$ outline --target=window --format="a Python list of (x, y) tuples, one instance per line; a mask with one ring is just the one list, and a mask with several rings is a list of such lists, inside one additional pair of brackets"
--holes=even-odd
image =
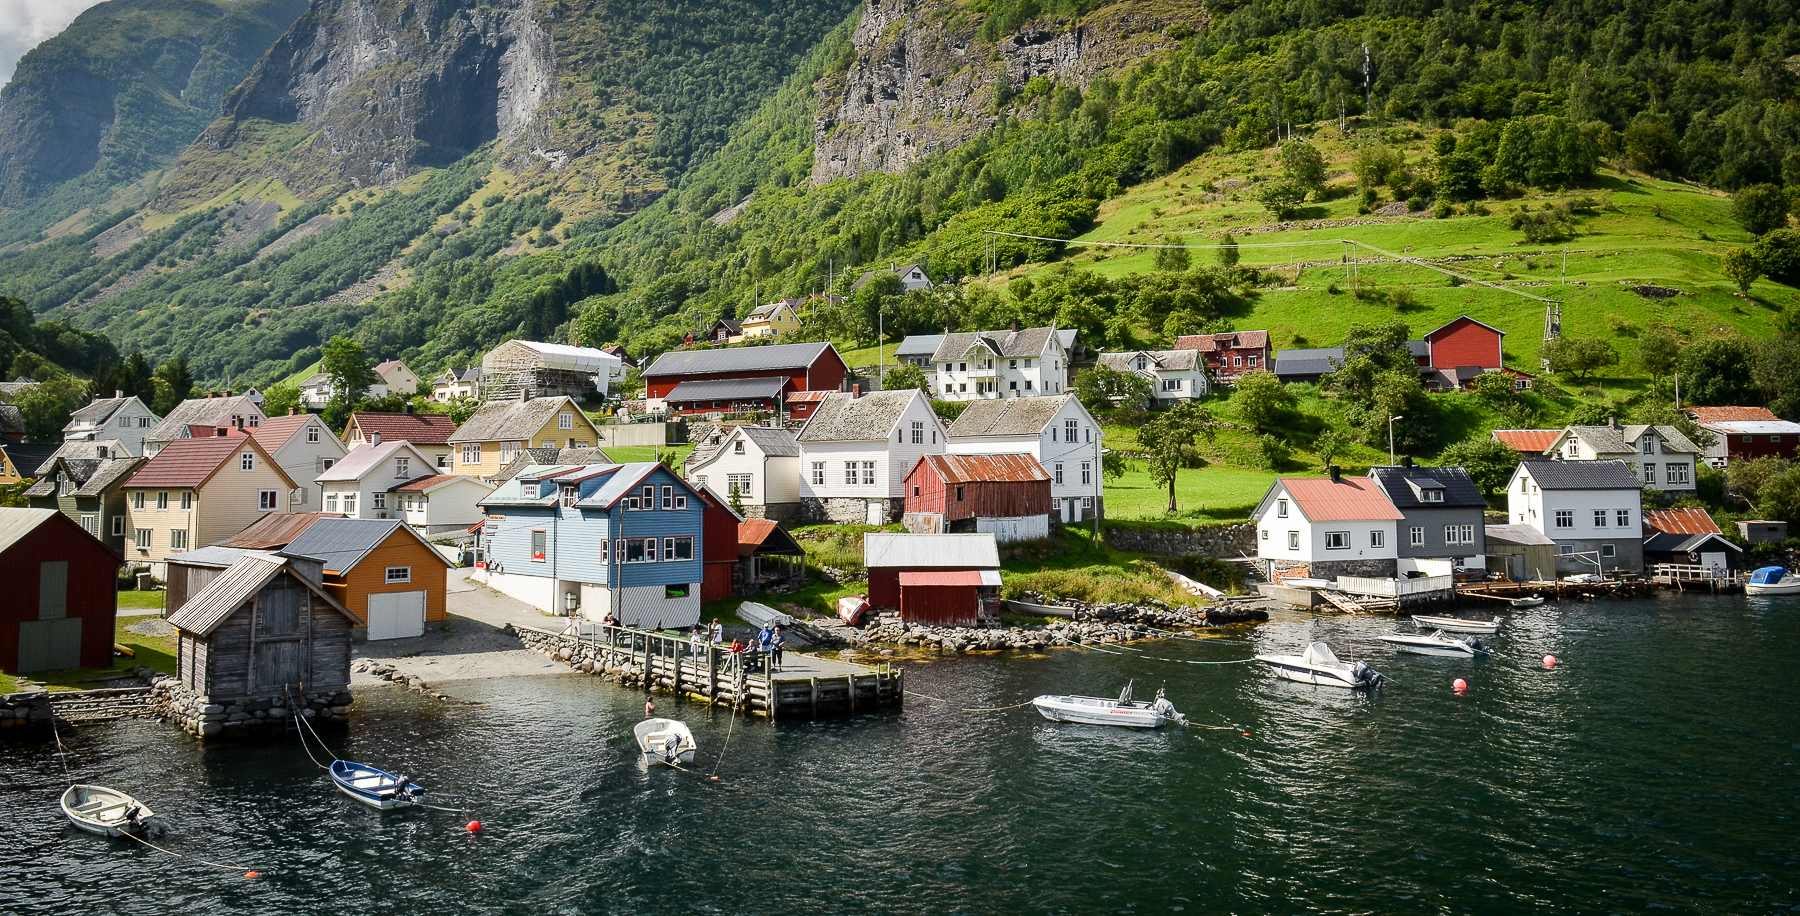
[(320, 441), (319, 430), (315, 427), (309, 427), (307, 433), (307, 443), (316, 443)]
[(80, 524), (83, 529), (91, 535), (98, 536), (98, 527), (97, 516), (90, 514), (85, 514), (80, 516)]
[(924, 427), (925, 425), (923, 421), (913, 421), (911, 424), (912, 430), (911, 434), (912, 440), (912, 444), (919, 445), (924, 444)]
[(1025, 390), (1033, 390), (1034, 381), (1030, 379), (1026, 379), (1024, 383)]
[(1091, 443), (1092, 441), (1092, 428), (1084, 428), (1084, 442)]
[(653, 562), (655, 559), (657, 538), (626, 538), (619, 541), (618, 550), (622, 563), (634, 563)]
[(1443, 503), (1444, 491), (1438, 488), (1426, 488), (1420, 490), (1420, 496), (1421, 502), (1434, 503)]
[(1647, 455), (1656, 454), (1656, 437), (1652, 434), (1645, 434), (1640, 442), (1641, 453)]
[(325, 495), (324, 502), (326, 511), (335, 513), (338, 509), (339, 497), (336, 493)]
[(411, 566), (385, 567), (385, 581), (390, 584), (399, 583), (411, 583)]
[(1009, 390), (1013, 391), (1017, 391), (1019, 386), (1017, 381), (1010, 381), (1009, 384)]
[(663, 538), (663, 560), (690, 560), (694, 558), (693, 545), (693, 537), (689, 536)]
[(1370, 547), (1378, 549), (1385, 546), (1385, 531), (1375, 530), (1370, 532)]
[(1594, 523), (1594, 527), (1607, 527), (1607, 511), (1603, 509), (1593, 511)]
[[(436, 464), (439, 469), (448, 469), (450, 465), (450, 455), (448, 453), (437, 456)], [(331, 462), (328, 458), (326, 462), (328, 468)]]
[(1135, 361), (1135, 369), (1138, 371), (1144, 371), (1147, 367), (1147, 358), (1140, 354)]
[(1093, 507), (1093, 497), (1089, 496), (1087, 497), (1082, 497), (1082, 508), (1085, 510), (1091, 510)]
[(1088, 487), (1092, 482), (1092, 462), (1082, 462), (1081, 467), (1081, 484)]
[(1327, 549), (1348, 549), (1350, 545), (1350, 533), (1346, 531), (1325, 532), (1325, 545)]
[(1288, 531), (1288, 549), (1295, 550), (1299, 549), (1299, 532), (1295, 531)]
[(377, 509), (387, 509), (386, 498), (387, 494), (384, 492), (376, 492), (372, 494), (372, 508)]
[(739, 455), (745, 454), (745, 442), (741, 439), (734, 442), (734, 446), (733, 453)]
[(192, 510), (194, 495), (191, 491), (185, 491), (181, 493), (179, 505), (182, 510)]
[[(1077, 441), (1078, 420), (1069, 419), (1064, 421), (1065, 439), (1068, 442), (1073, 443)], [(1053, 432), (1053, 442), (1055, 436)]]
[(125, 518), (122, 516), (114, 516), (111, 532), (113, 537), (122, 537), (125, 532)]
[(1665, 479), (1667, 484), (1674, 485), (1684, 485), (1689, 482), (1688, 465), (1672, 463), (1665, 466)]
[(1063, 469), (1063, 463), (1055, 463), (1053, 470), (1054, 481), (1055, 485), (1060, 486), (1064, 484)]
[(900, 429), (896, 429), (896, 444), (903, 444), (904, 440), (904, 431)]
[(573, 415), (569, 412), (563, 412), (559, 414), (558, 424), (558, 428), (562, 430), (573, 430)]
[(600, 545), (600, 559), (602, 563), (610, 563), (611, 559), (611, 540), (603, 540)]
[(744, 497), (751, 494), (753, 474), (729, 474), (728, 479), (728, 494), (734, 493)]
[(531, 560), (535, 562), (545, 561), (547, 549), (547, 533), (544, 529), (531, 530)]
[(846, 461), (844, 464), (844, 483), (848, 486), (855, 486), (858, 480), (857, 469), (857, 462), (853, 461)]
[(673, 508), (673, 487), (670, 485), (664, 485), (661, 489), (661, 507), (666, 510)]
[(866, 486), (873, 486), (875, 483), (875, 467), (876, 463), (873, 461), (862, 461), (862, 483)]
[(482, 461), (481, 454), (481, 447), (480, 443), (464, 443), (461, 447), (461, 463), (468, 465), (478, 464)]
[(1618, 527), (1625, 528), (1629, 528), (1631, 515), (1628, 509), (1616, 510), (1616, 523)]
[(141, 491), (133, 493), (133, 500), (132, 504), (134, 509), (141, 510), (145, 508), (145, 493)]
[(1289, 513), (1288, 510), (1288, 499), (1279, 499), (1277, 506), (1277, 514), (1279, 518), (1287, 518)]
[(399, 479), (404, 479), (410, 477), (410, 457), (397, 457), (395, 461), (395, 477)]
[(134, 532), (134, 545), (140, 549), (149, 549), (151, 545), (151, 529), (145, 528), (137, 528)]
[(689, 583), (680, 583), (678, 584), (669, 584), (665, 585), (665, 599), (674, 599), (685, 598), (689, 596), (691, 587)]
[(245, 452), (240, 455), (240, 469), (244, 471), (250, 471), (254, 470), (255, 464), (255, 457), (253, 452)]
[(169, 546), (172, 551), (186, 550), (188, 546), (188, 531), (185, 529), (170, 529), (169, 536)]
[(1423, 526), (1412, 526), (1409, 531), (1409, 545), (1414, 547), (1423, 546), (1425, 542), (1425, 530)]
[(271, 511), (279, 508), (278, 497), (278, 491), (274, 490), (259, 490), (259, 509), (263, 511)]
[(1567, 458), (1579, 458), (1579, 444), (1575, 441), (1570, 441), (1566, 446), (1565, 453)]
[(500, 461), (502, 465), (509, 464), (513, 459), (515, 455), (514, 443), (510, 442), (502, 442), (500, 445)]
[(1265, 528), (1260, 529), (1260, 538), (1263, 540), (1269, 540), (1269, 530)]
[(1574, 527), (1572, 510), (1555, 510), (1555, 527), (1559, 529), (1571, 529)]
[(1446, 525), (1444, 529), (1444, 540), (1447, 545), (1472, 544), (1474, 540), (1473, 525)]
[(344, 494), (342, 498), (343, 513), (349, 515), (354, 515), (356, 512), (356, 504), (357, 498), (356, 494)]
[(159, 510), (166, 510), (168, 507), (168, 493), (164, 491), (157, 494), (157, 503), (156, 508)]
[(1182, 387), (1182, 379), (1163, 379), (1163, 390), (1168, 391), (1179, 391)]
[(823, 486), (825, 482), (825, 462), (811, 462), (811, 481), (814, 486)]
[(1558, 555), (1571, 555), (1574, 553), (1574, 549), (1572, 545), (1568, 545), (1558, 545)]
[(687, 498), (685, 494), (677, 494), (674, 498), (674, 503), (673, 508), (676, 510), (685, 510), (687, 507)]
[(653, 485), (644, 485), (641, 491), (641, 504), (643, 509), (650, 510), (655, 509), (657, 504), (656, 497), (656, 487)]
[(151, 427), (151, 423), (150, 418), (146, 417), (138, 417), (137, 427), (147, 429)]
[(967, 362), (958, 362), (958, 371), (967, 371)]
[(1643, 482), (1647, 484), (1656, 484), (1656, 463), (1645, 463), (1642, 468), (1642, 474)]

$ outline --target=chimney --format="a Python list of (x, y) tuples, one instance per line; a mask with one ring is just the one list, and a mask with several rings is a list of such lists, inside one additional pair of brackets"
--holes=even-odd
[(297, 415), (297, 407), (293, 407), (291, 406), (288, 411), (288, 416), (293, 416)]
[(1011, 321), (1010, 330), (1015, 334), (1019, 329), (1019, 323), (1016, 317)]
[(410, 415), (414, 413), (414, 406), (411, 401), (407, 401), (404, 406), (404, 413)]
[(369, 433), (369, 444), (372, 446), (379, 446), (381, 443), (381, 435), (379, 431), (373, 431)]
[(1620, 428), (1617, 418), (1614, 415), (1613, 417), (1609, 417), (1608, 424), (1612, 429), (1616, 430)]
[(121, 390), (115, 390), (115, 399), (123, 399), (125, 393)]
[(1405, 468), (1411, 468), (1414, 466), (1414, 462), (1411, 456), (1403, 456), (1401, 459), (1401, 466)]
[(1330, 465), (1329, 470), (1330, 480), (1335, 483), (1341, 482), (1341, 470), (1339, 466), (1335, 465)]

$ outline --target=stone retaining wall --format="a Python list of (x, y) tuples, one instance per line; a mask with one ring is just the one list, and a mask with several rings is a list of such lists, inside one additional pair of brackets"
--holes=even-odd
[[(293, 713), (287, 706), (288, 698), (225, 698), (197, 695), (176, 678), (164, 675), (152, 680), (152, 706), (158, 716), (197, 737), (269, 735), (277, 736), (291, 724)], [(348, 689), (333, 691), (308, 692), (296, 698), (306, 705), (299, 712), (304, 717), (322, 721), (347, 716), (354, 698)]]
[[(802, 497), (800, 512), (801, 519), (807, 522), (846, 525), (864, 525), (868, 523), (868, 499), (835, 497), (828, 498)], [(888, 498), (883, 524), (899, 522), (904, 514), (904, 500), (899, 498)]]
[(1245, 522), (1183, 530), (1130, 526), (1106, 526), (1102, 532), (1107, 545), (1115, 549), (1177, 557), (1199, 554), (1220, 559), (1254, 556), (1256, 552), (1256, 528), (1253, 523)]
[(0, 695), (0, 728), (15, 733), (34, 731), (48, 727), (54, 715), (50, 702), (50, 693), (40, 688), (32, 690)]

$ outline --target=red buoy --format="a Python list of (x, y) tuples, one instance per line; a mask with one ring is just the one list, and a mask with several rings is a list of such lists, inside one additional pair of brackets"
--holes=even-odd
[(250, 871), (245, 874), (246, 879), (254, 879), (259, 877), (259, 873), (255, 871)]
[(1453, 682), (1453, 689), (1457, 692), (1464, 692), (1467, 688), (1467, 682), (1461, 678), (1456, 678)]
[(466, 828), (468, 832), (479, 832), (482, 828), (482, 824), (477, 820), (473, 820), (468, 823)]
[(1557, 660), (1555, 656), (1546, 654), (1543, 659), (1543, 663), (1546, 668), (1553, 668), (1557, 664)]

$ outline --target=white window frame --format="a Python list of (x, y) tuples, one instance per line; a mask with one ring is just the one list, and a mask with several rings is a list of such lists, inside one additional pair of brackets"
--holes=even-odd
[(179, 505), (181, 510), (191, 510), (193, 506), (193, 499), (194, 495), (192, 491), (183, 491), (181, 497)]
[(112, 536), (117, 537), (123, 537), (126, 530), (126, 520), (124, 516), (120, 515), (115, 515), (112, 521)]
[(247, 451), (240, 454), (240, 470), (245, 471), (253, 471), (255, 468), (255, 457), (254, 452)]
[(185, 528), (171, 528), (169, 532), (169, 546), (171, 551), (184, 550), (188, 548), (187, 540), (188, 532)]
[(1601, 558), (1616, 558), (1616, 548), (1614, 544), (1610, 543), (1601, 544), (1600, 553)]
[(410, 583), (412, 579), (411, 574), (412, 567), (408, 566), (385, 567), (385, 584), (393, 584)]
[(1277, 500), (1277, 518), (1285, 518), (1289, 517), (1289, 506), (1287, 498), (1282, 498)]
[(1665, 468), (1665, 481), (1668, 485), (1677, 486), (1689, 484), (1688, 465), (1680, 463), (1668, 463)]
[(319, 431), (317, 427), (309, 427), (307, 433), (307, 443), (318, 443), (320, 439)]
[(559, 413), (558, 426), (559, 430), (573, 430), (573, 416), (571, 412), (564, 411)]
[(152, 545), (152, 529), (148, 528), (136, 528), (134, 531), (134, 545), (137, 549), (144, 550), (150, 549)]
[(866, 460), (861, 462), (862, 467), (861, 469), (862, 485), (867, 486), (873, 486), (876, 482), (876, 462), (871, 460)]
[(386, 491), (377, 491), (372, 494), (371, 509), (383, 510), (387, 508)]
[(1411, 526), (1409, 533), (1409, 542), (1410, 546), (1417, 547), (1425, 545), (1425, 526)]
[(1324, 533), (1326, 550), (1346, 550), (1351, 548), (1350, 531), (1328, 531)]
[(1385, 545), (1385, 532), (1378, 529), (1370, 530), (1370, 549), (1382, 549)]
[(279, 508), (279, 491), (270, 489), (263, 489), (258, 491), (258, 497), (259, 511), (272, 511)]
[(1573, 518), (1574, 516), (1573, 510), (1560, 509), (1555, 511), (1554, 520), (1554, 527), (1557, 529), (1574, 529), (1574, 524)]
[(845, 478), (844, 482), (846, 486), (853, 487), (857, 486), (858, 476), (858, 462), (854, 461), (843, 461)]
[(159, 491), (157, 497), (157, 502), (156, 509), (160, 511), (168, 509), (168, 495), (167, 491)]
[(1299, 539), (1299, 531), (1288, 531), (1288, 549), (1293, 550), (1298, 550), (1300, 546)]
[(1622, 528), (1629, 528), (1631, 519), (1630, 509), (1619, 509), (1615, 511), (1616, 521), (1616, 526)]
[(811, 479), (812, 485), (820, 487), (824, 486), (825, 482), (825, 472), (826, 462), (819, 461), (811, 462)]

